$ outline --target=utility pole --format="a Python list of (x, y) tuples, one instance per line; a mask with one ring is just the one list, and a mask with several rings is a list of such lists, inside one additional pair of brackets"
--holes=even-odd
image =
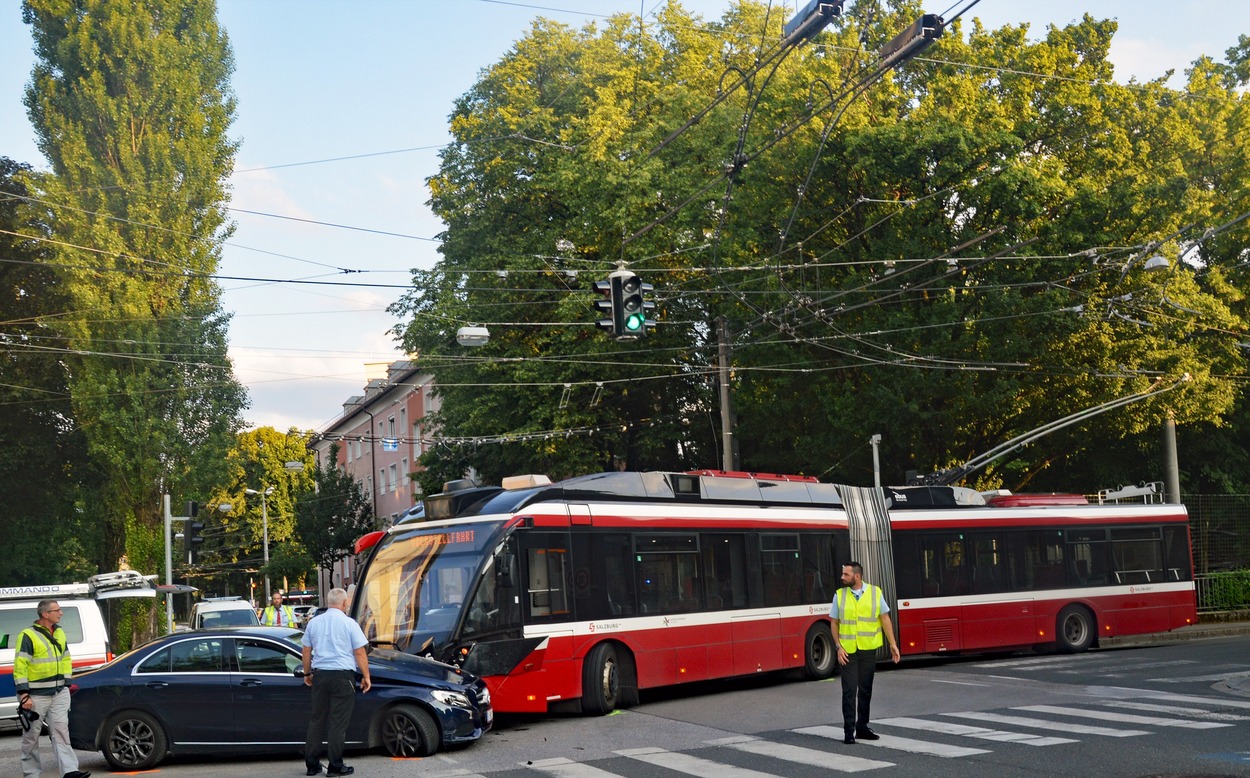
[(1173, 412), (1169, 409), (1165, 423), (1163, 439), (1164, 446), (1166, 483), (1165, 496), (1165, 501), (1170, 504), (1181, 504), (1175, 417)]
[(716, 321), (718, 330), (718, 366), (720, 406), (722, 429), (722, 469), (728, 471), (738, 470), (733, 434), (733, 420), (729, 382), (729, 348), (726, 319), (719, 316)]
[(877, 489), (881, 489), (881, 480), (879, 458), (879, 448), (882, 438), (881, 434), (873, 434), (870, 439), (870, 443), (872, 447), (874, 481), (874, 485)]

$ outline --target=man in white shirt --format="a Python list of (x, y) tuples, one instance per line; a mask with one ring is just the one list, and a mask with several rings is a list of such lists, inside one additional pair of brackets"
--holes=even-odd
[(347, 728), (354, 708), (355, 682), (354, 676), (356, 667), (362, 676), (360, 687), (361, 693), (367, 693), (372, 688), (366, 649), (368, 643), (358, 623), (346, 615), (348, 599), (345, 589), (335, 588), (328, 593), (325, 612), (309, 622), (303, 637), (303, 667), (305, 684), (312, 687), (312, 706), (305, 747), (306, 774), (313, 777), (321, 772), (320, 756), (324, 740), (328, 756), (326, 776), (346, 776), (354, 773), (354, 768), (343, 764), (342, 757)]

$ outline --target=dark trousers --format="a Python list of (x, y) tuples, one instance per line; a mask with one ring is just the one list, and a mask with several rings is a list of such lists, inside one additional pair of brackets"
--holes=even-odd
[(851, 736), (868, 728), (870, 715), (870, 706), (876, 663), (876, 651), (862, 649), (848, 654), (848, 662), (840, 667), (840, 674), (842, 690), (842, 710), (846, 735)]
[(313, 675), (311, 695), (311, 716), (306, 734), (305, 755), (306, 765), (311, 769), (318, 766), (324, 740), (328, 754), (328, 771), (339, 771), (343, 766), (343, 751), (347, 728), (354, 708), (355, 696), (355, 685), (354, 670), (316, 670)]

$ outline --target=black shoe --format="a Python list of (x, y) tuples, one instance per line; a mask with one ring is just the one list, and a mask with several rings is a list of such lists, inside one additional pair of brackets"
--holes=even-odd
[(844, 744), (851, 745), (856, 743), (856, 738), (852, 735), (846, 735), (844, 739)]
[(872, 741), (879, 740), (880, 736), (868, 728), (863, 728), (865, 729), (859, 730), (855, 733), (855, 737), (859, 739)]
[(307, 776), (315, 776), (320, 774), (322, 770), (322, 766), (319, 762), (316, 766), (308, 765), (306, 773)]
[(338, 768), (339, 769), (328, 768), (326, 774), (328, 777), (353, 775), (354, 771), (354, 767), (343, 765)]
[(78, 770), (79, 771), (72, 771), (65, 774), (63, 778), (90, 778), (91, 773), (90, 772)]

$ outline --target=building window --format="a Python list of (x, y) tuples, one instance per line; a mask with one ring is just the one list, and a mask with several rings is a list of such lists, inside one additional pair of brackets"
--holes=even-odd
[(403, 485), (408, 485), (410, 481), (410, 471), (408, 463), (409, 461), (406, 457), (402, 459), (402, 471), (401, 476)]
[(385, 490), (386, 486), (386, 471), (384, 468), (379, 470), (379, 493)]
[(388, 418), (388, 426), (387, 437), (394, 437), (396, 429), (396, 419), (394, 415), (393, 415)]
[(392, 463), (389, 467), (389, 490), (393, 492), (398, 488), (398, 466)]
[(373, 496), (373, 486), (372, 477), (368, 476), (366, 479), (366, 492), (368, 496)]
[(423, 455), (423, 442), (422, 438), (423, 432), (421, 423), (418, 422), (413, 424), (413, 445), (412, 450), (414, 458)]

